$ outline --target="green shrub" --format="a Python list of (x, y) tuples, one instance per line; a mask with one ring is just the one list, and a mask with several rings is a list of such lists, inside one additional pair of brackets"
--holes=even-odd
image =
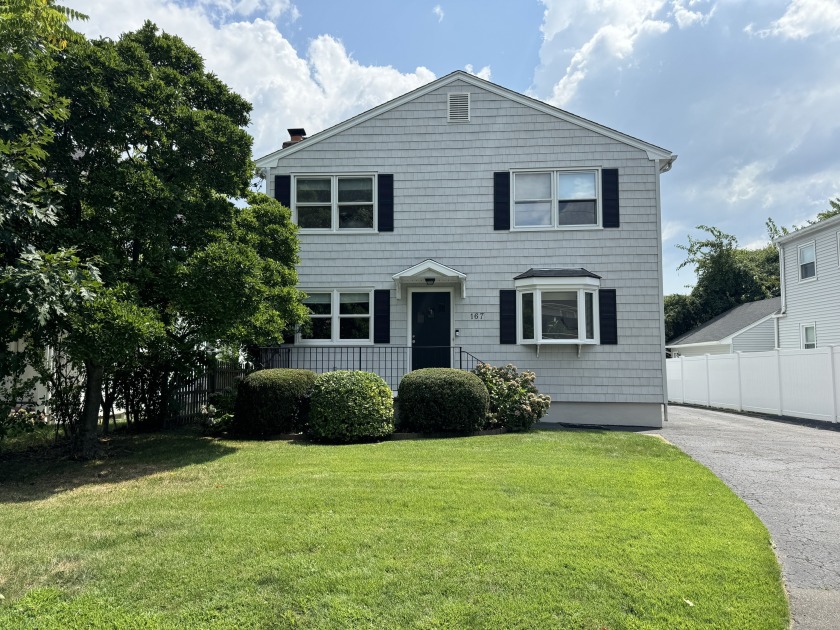
[(519, 373), (516, 367), (509, 364), (502, 368), (481, 363), (473, 371), (485, 385), (490, 397), (490, 426), (506, 428), (512, 431), (526, 431), (547, 413), (551, 400), (549, 396), (540, 394), (534, 384), (536, 374), (527, 371)]
[(446, 432), (469, 433), (484, 428), (489, 408), (489, 396), (486, 388), (478, 377), (472, 373), (450, 368), (426, 368), (411, 372), (402, 379), (399, 389), (399, 411), (400, 427), (406, 430), (424, 432)]
[(291, 369), (267, 369), (251, 373), (244, 378), (239, 385), (231, 429), (236, 434), (255, 437), (263, 437), (283, 433), (292, 433), (304, 430), (308, 410), (309, 396), (317, 375), (309, 370)]
[(391, 434), (394, 430), (393, 417), (393, 395), (391, 389), (383, 379), (374, 373), (349, 371), (335, 371), (319, 375), (312, 390), (308, 433), (315, 440), (331, 442), (352, 442), (383, 437)]
[(227, 414), (233, 414), (235, 410), (235, 404), (241, 379), (237, 378), (232, 386), (220, 391), (211, 393), (208, 398), (209, 405), (211, 405), (216, 409), (218, 413)]

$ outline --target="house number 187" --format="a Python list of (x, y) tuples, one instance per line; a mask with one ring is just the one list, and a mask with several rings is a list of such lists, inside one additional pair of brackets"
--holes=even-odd
[(485, 313), (483, 312), (472, 312), (474, 313), (470, 313), (470, 319), (475, 320), (479, 320), (484, 319)]

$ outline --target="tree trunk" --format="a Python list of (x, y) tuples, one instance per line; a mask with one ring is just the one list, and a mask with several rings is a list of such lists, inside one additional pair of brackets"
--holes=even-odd
[(74, 455), (82, 459), (91, 459), (96, 455), (98, 444), (98, 420), (104, 372), (104, 367), (93, 362), (85, 361), (86, 375), (85, 401), (74, 450)]

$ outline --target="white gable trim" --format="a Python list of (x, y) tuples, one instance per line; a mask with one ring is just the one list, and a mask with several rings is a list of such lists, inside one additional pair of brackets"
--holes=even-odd
[(440, 279), (450, 283), (457, 282), (461, 288), (461, 297), (466, 299), (466, 274), (449, 267), (441, 264), (431, 259), (428, 259), (420, 263), (393, 275), (392, 278), (395, 283), (397, 299), (401, 299), (402, 286), (405, 284), (425, 284), (426, 278), (434, 278), (436, 281)]
[(273, 152), (256, 160), (256, 166), (262, 169), (279, 166), (279, 160), (366, 121), (454, 82), (460, 80), (521, 104), (646, 152), (650, 160), (662, 160), (660, 172), (667, 172), (677, 157), (669, 151), (560, 109), (538, 100), (523, 95), (459, 70), (452, 73), (327, 129), (291, 146)]
[(772, 313), (745, 327), (733, 333), (727, 337), (722, 340), (722, 342), (731, 342), (735, 337), (748, 331), (756, 326), (765, 322), (775, 317), (776, 313)]

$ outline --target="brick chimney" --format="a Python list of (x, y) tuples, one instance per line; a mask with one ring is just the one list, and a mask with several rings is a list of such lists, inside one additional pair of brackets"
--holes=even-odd
[(290, 140), (283, 142), (282, 148), (285, 148), (306, 139), (306, 134), (305, 129), (301, 128), (292, 128), (287, 130), (290, 136)]

